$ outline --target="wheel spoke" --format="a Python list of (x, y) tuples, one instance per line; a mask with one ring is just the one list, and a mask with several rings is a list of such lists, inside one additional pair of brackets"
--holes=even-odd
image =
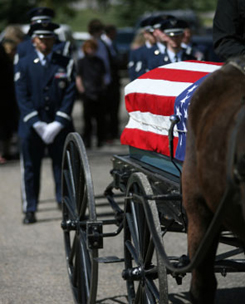
[(129, 229), (129, 230), (131, 234), (132, 240), (134, 244), (136, 252), (137, 252), (137, 256), (139, 256), (139, 251), (140, 253), (139, 246), (139, 240), (137, 236), (136, 228), (134, 224), (135, 223), (134, 218), (131, 214), (127, 212), (126, 215), (127, 222)]
[(78, 209), (79, 219), (82, 220), (83, 220), (84, 214), (85, 216), (85, 211), (87, 207), (87, 188), (85, 183), (83, 189), (83, 194), (80, 198), (81, 202), (80, 203), (80, 208)]
[(69, 219), (74, 220), (76, 220), (77, 219), (76, 210), (74, 210), (73, 205), (71, 202), (70, 198), (66, 196), (63, 197), (63, 202), (65, 205), (67, 210), (63, 212), (67, 214), (66, 215), (65, 217), (68, 217), (69, 214)]
[[(140, 241), (139, 235), (139, 231), (137, 217), (135, 208), (135, 204), (131, 201), (130, 203), (132, 214), (132, 221), (134, 225), (135, 229), (135, 235), (137, 239), (137, 244), (139, 244), (139, 239)], [(136, 245), (136, 242), (135, 243)], [(139, 248), (138, 249), (139, 251)]]
[(138, 286), (135, 298), (135, 303), (142, 303), (143, 304), (142, 301), (142, 286), (139, 282), (138, 284), (137, 282)]
[(130, 242), (128, 239), (125, 243), (126, 246), (131, 255), (135, 261), (137, 265), (140, 265), (140, 261), (139, 261), (137, 253), (131, 242)]
[[(160, 299), (159, 292), (157, 288), (156, 287), (156, 286), (153, 281), (146, 278), (146, 292), (149, 299), (153, 298), (152, 297), (153, 294), (154, 296), (154, 298), (158, 300)], [(151, 303), (155, 303), (155, 301), (153, 302), (149, 302)]]
[(83, 231), (81, 232), (82, 236), (80, 236), (80, 243), (83, 257), (82, 264), (83, 262), (83, 267), (82, 267), (84, 274), (84, 282), (86, 289), (87, 295), (89, 295), (90, 281), (91, 277), (90, 274), (91, 266), (91, 262), (89, 253), (86, 249), (86, 235)]
[(76, 191), (74, 181), (74, 174), (73, 169), (71, 163), (70, 152), (68, 151), (66, 152), (67, 156), (67, 161), (68, 169), (69, 177), (68, 175), (66, 179), (68, 186), (69, 184), (69, 188), (68, 191), (72, 191), (73, 192), (69, 192), (71, 196), (71, 197), (75, 198), (76, 196)]
[(73, 263), (73, 261), (76, 253), (77, 245), (76, 235), (74, 235), (73, 241), (71, 245), (70, 252), (68, 258), (68, 262), (71, 266)]
[(152, 239), (151, 237), (149, 243), (148, 241), (148, 246), (146, 250), (146, 253), (144, 259), (144, 266), (146, 267), (151, 263), (152, 259), (155, 249), (154, 244)]

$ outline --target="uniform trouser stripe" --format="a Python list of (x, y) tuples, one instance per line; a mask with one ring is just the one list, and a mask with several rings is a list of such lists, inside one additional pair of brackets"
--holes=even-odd
[(24, 161), (22, 153), (20, 155), (20, 162), (21, 178), (21, 188), (22, 204), (22, 208), (23, 212), (26, 212), (27, 206), (26, 191), (25, 186), (25, 182), (24, 178), (25, 174), (25, 170)]

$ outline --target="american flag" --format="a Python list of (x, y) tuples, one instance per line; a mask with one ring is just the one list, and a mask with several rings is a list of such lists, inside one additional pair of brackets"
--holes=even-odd
[[(168, 131), (170, 127), (170, 116), (174, 114), (174, 110), (175, 100), (183, 101), (185, 97), (182, 93), (186, 92), (189, 101), (191, 95), (189, 89), (199, 80), (210, 73), (220, 68), (223, 63), (218, 63), (198, 61), (183, 61), (161, 66), (146, 73), (130, 83), (125, 88), (125, 103), (126, 109), (129, 115), (129, 120), (122, 133), (121, 140), (122, 144), (145, 150), (152, 151), (169, 156), (169, 150)], [(179, 106), (175, 108), (176, 114), (179, 114), (181, 119), (183, 118), (184, 109), (182, 106), (185, 102), (181, 102)], [(179, 134), (175, 129), (174, 136), (174, 146), (177, 147)], [(186, 124), (178, 125), (182, 135), (186, 130)]]

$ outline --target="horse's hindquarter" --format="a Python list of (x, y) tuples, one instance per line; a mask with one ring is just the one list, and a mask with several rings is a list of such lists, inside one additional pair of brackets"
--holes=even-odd
[(219, 70), (211, 74), (200, 86), (193, 95), (189, 109), (188, 120), (188, 129), (185, 164), (183, 170), (183, 180), (190, 170), (191, 174), (196, 173), (195, 182), (200, 195), (204, 198), (209, 208), (214, 212), (221, 199), (226, 183), (226, 177), (227, 147), (230, 134), (233, 128), (236, 114), (241, 107), (242, 101), (242, 97), (245, 96), (245, 76), (237, 69), (229, 65), (226, 65)]

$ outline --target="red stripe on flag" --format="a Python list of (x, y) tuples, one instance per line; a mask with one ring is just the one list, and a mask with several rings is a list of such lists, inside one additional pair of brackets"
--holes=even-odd
[[(126, 145), (145, 150), (154, 151), (168, 156), (170, 155), (169, 148), (169, 143), (168, 136), (164, 135), (161, 135), (150, 132), (143, 131), (136, 129), (131, 129), (125, 128), (122, 133), (120, 140), (121, 140), (121, 144)], [(178, 139), (176, 136), (174, 139), (174, 143), (175, 151), (178, 143)], [(174, 154), (175, 156), (175, 152), (174, 150)]]
[(222, 62), (218, 62), (204, 61), (190, 60), (186, 60), (188, 61), (184, 61), (187, 62), (200, 63), (205, 64), (214, 65), (221, 66), (225, 64)]
[(174, 108), (175, 96), (166, 96), (152, 95), (144, 93), (130, 93), (125, 96), (125, 102), (126, 108), (129, 113), (135, 111), (145, 112), (149, 112), (153, 114), (167, 116), (172, 115), (174, 111)]
[(169, 69), (161, 68), (157, 68), (146, 73), (139, 77), (139, 79), (152, 79), (156, 80), (159, 79), (169, 81), (188, 82), (193, 83), (200, 79), (201, 78), (207, 75), (209, 72), (190, 71), (186, 70)]

